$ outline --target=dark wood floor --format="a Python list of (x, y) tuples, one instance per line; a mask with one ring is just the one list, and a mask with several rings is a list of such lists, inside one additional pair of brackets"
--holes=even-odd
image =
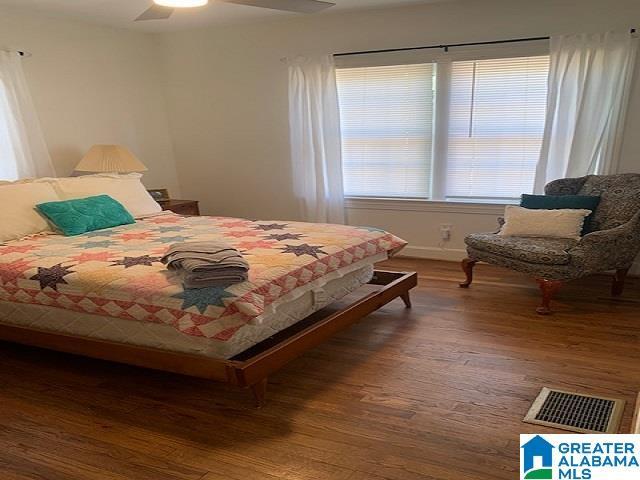
[(205, 381), (18, 346), (0, 342), (0, 479), (125, 479), (129, 480), (306, 479), (372, 480), (391, 479), (450, 479), (454, 480), (515, 479), (518, 468), (519, 434), (547, 430), (520, 422), (543, 384), (622, 398), (628, 401), (621, 430), (630, 429), (633, 400), (640, 389), (640, 280), (632, 281), (622, 300), (614, 301), (607, 296), (609, 285), (607, 278), (597, 277), (571, 285), (560, 295), (555, 316), (541, 317), (533, 313), (539, 297), (532, 280), (491, 266), (478, 265), (475, 285), (467, 291), (456, 288), (461, 276), (455, 263), (399, 259), (387, 264), (400, 269), (416, 268), (420, 274), (420, 286), (413, 292), (414, 308), (409, 312), (398, 300), (293, 363), (272, 378), (267, 408), (254, 411), (248, 393)]

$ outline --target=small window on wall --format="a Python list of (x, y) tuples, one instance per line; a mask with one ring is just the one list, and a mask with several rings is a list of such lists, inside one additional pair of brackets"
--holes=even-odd
[(446, 197), (468, 199), (517, 198), (523, 193), (531, 193), (544, 130), (549, 62), (549, 56), (452, 62), (446, 167)]
[(18, 172), (16, 162), (15, 164), (16, 153), (13, 149), (13, 143), (10, 137), (12, 129), (10, 128), (9, 119), (6, 114), (9, 110), (9, 102), (2, 81), (0, 81), (0, 179), (12, 181), (18, 179)]
[(419, 64), (340, 69), (337, 73), (341, 120), (345, 194), (349, 196), (429, 198), (431, 185), (434, 100), (434, 64)]
[(531, 192), (544, 130), (549, 62), (549, 55), (515, 56), (508, 57), (457, 60), (444, 57), (428, 63), (338, 68), (337, 73), (343, 143), (343, 163), (346, 197), (384, 197), (474, 201), (509, 200)]

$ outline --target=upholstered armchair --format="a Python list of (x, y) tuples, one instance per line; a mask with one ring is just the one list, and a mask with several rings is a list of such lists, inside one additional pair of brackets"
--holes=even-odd
[(640, 251), (640, 174), (622, 174), (605, 176), (590, 175), (585, 177), (556, 180), (548, 184), (545, 189), (546, 195), (597, 195), (601, 197), (600, 203), (592, 217), (590, 232), (578, 240), (553, 238), (503, 237), (495, 233), (482, 233), (469, 235), (465, 240), (468, 256), (461, 262), (467, 280), (459, 285), (463, 288), (469, 287), (473, 279), (473, 267), (479, 260), (512, 269), (533, 276), (539, 284), (542, 294), (542, 304), (536, 311), (540, 314), (551, 314), (550, 303), (555, 294), (565, 282), (599, 272), (614, 271), (612, 296), (622, 295), (626, 274)]

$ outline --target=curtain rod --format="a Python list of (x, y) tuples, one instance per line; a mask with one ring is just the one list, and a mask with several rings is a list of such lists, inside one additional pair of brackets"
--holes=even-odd
[[(471, 46), (503, 44), (536, 41), (549, 40), (551, 36), (542, 36), (538, 37), (519, 38), (491, 41), (475, 42), (451, 44), (446, 44), (423, 46), (387, 49), (360, 51), (337, 53), (332, 56), (337, 57), (369, 54), (386, 53), (431, 49), (444, 49), (445, 52), (448, 52), (449, 48)], [(631, 34), (635, 33), (637, 29), (631, 29)]]
[(32, 53), (27, 51), (17, 50), (4, 49), (0, 49), (2, 51), (9, 53), (14, 53), (21, 57), (26, 58), (31, 57), (32, 55)]

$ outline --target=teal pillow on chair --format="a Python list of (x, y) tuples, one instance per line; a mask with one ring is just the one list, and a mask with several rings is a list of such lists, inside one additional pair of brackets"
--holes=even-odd
[(36, 205), (37, 209), (44, 215), (66, 236), (74, 236), (93, 231), (122, 225), (135, 223), (134, 217), (117, 201), (108, 195), (100, 195), (86, 198), (44, 203)]
[(600, 196), (576, 195), (535, 195), (523, 194), (521, 200), (520, 206), (529, 209), (544, 209), (548, 210), (565, 209), (582, 209), (591, 210), (592, 212), (585, 220), (582, 232), (582, 235), (585, 235), (591, 231), (590, 226), (591, 219), (600, 202)]

